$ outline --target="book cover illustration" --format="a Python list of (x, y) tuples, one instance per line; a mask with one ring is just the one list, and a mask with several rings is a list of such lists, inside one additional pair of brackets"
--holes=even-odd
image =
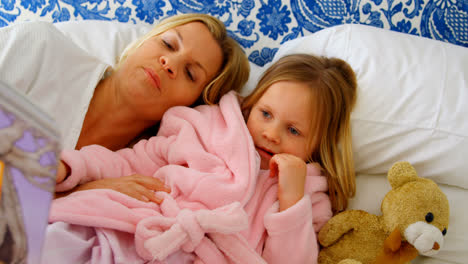
[(27, 122), (14, 114), (12, 110), (0, 105), (0, 154), (1, 170), (0, 183), (1, 187), (0, 214), (0, 263), (39, 263), (45, 232), (48, 221), (48, 214), (55, 187), (55, 178), (59, 146), (58, 137), (51, 137), (49, 133), (44, 133), (44, 129), (38, 126), (39, 122)]

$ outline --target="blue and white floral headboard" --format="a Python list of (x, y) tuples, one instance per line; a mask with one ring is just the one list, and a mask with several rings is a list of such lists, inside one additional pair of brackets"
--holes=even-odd
[(281, 44), (288, 40), (309, 34), (331, 26), (348, 23), (364, 24), (439, 40), (468, 47), (468, 0), (292, 0), (283, 2), (279, 0), (90, 0), (0, 0), (0, 27), (20, 21), (31, 20), (43, 20), (52, 22), (87, 19), (114, 20), (125, 23), (144, 24), (152, 24), (165, 17), (178, 13), (194, 12), (211, 14), (219, 18), (225, 23), (233, 37), (240, 42), (246, 51), (251, 61), (261, 66), (270, 61)]

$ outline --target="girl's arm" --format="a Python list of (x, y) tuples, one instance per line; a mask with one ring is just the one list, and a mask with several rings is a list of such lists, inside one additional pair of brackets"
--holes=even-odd
[(278, 177), (278, 196), (280, 211), (282, 211), (292, 206), (304, 197), (305, 182), (307, 171), (306, 163), (301, 159), (291, 154), (281, 153), (283, 154), (277, 154), (272, 157), (269, 164), (270, 170), (270, 177)]
[[(329, 198), (324, 192), (326, 191), (326, 178), (320, 175), (320, 169), (312, 165), (306, 165), (304, 161), (290, 154), (280, 154), (274, 156), (270, 162), (270, 176), (278, 176), (278, 203), (265, 215), (264, 222), (268, 235), (265, 241), (263, 256), (269, 263), (316, 263), (319, 249), (316, 234), (324, 223), (327, 220), (332, 216), (331, 205)], [(305, 177), (308, 175), (312, 177)]]
[(265, 216), (264, 223), (267, 230), (267, 235), (262, 256), (269, 264), (282, 263), (298, 264), (307, 263), (316, 263), (318, 255), (318, 245), (316, 235), (313, 224), (313, 215), (311, 201), (307, 194), (298, 202), (286, 210), (277, 213), (280, 204), (276, 204)]

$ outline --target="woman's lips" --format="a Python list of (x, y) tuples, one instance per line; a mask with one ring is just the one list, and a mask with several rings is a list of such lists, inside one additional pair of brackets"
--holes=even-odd
[(146, 74), (149, 79), (158, 90), (160, 90), (160, 79), (158, 75), (151, 69), (147, 68), (144, 68)]

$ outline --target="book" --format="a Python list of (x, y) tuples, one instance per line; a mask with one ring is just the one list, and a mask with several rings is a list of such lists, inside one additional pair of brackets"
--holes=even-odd
[(1, 189), (0, 202), (0, 263), (39, 263), (47, 225), (50, 206), (55, 190), (55, 178), (60, 148), (60, 136), (52, 118), (43, 112), (23, 95), (15, 90), (0, 82), (0, 185)]

